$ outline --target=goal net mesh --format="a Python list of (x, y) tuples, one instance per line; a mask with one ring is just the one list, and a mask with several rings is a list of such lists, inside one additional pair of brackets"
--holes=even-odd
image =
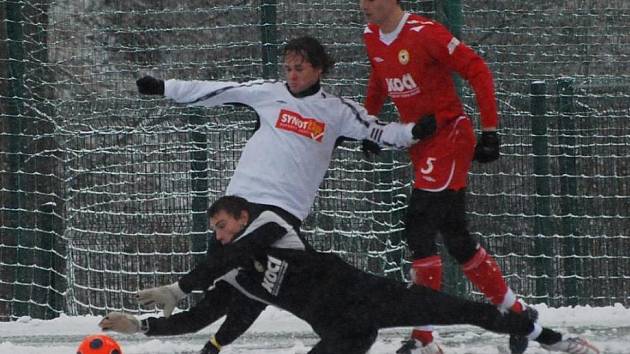
[[(209, 237), (204, 211), (209, 204), (224, 193), (245, 142), (253, 132), (256, 116), (244, 107), (188, 108), (137, 93), (135, 79), (147, 74), (162, 78), (244, 81), (259, 78), (279, 78), (280, 49), (288, 39), (307, 34), (319, 38), (338, 63), (322, 84), (334, 94), (363, 101), (369, 66), (362, 42), (364, 21), (357, 1), (143, 0), (90, 1), (0, 0), (0, 188), (0, 321), (25, 316), (48, 318), (64, 313), (75, 315), (121, 309), (130, 312), (155, 311), (137, 306), (134, 297), (136, 290), (174, 282), (206, 254)], [(630, 103), (630, 3), (622, 0), (565, 2), (501, 0), (464, 4), (459, 25), (448, 1), (402, 1), (405, 8), (445, 22), (485, 58), (494, 76), (501, 121), (502, 158), (493, 164), (472, 166), (467, 204), (470, 230), (497, 259), (509, 285), (529, 302), (545, 302), (553, 306), (630, 304), (630, 214)], [(304, 221), (303, 234), (319, 250), (336, 253), (361, 269), (398, 279), (407, 279), (409, 256), (402, 233), (413, 174), (406, 152), (384, 151), (378, 156), (365, 157), (357, 143), (346, 143), (337, 150), (309, 217)], [(450, 260), (446, 263), (445, 289), (458, 294), (482, 298)], [(462, 81), (461, 93), (468, 113), (479, 129), (478, 111), (471, 89)], [(395, 121), (395, 109), (387, 103), (381, 118)]]

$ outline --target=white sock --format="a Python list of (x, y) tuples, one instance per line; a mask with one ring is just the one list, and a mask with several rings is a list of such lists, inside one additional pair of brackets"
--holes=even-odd
[(534, 328), (527, 336), (529, 340), (535, 340), (541, 334), (542, 330), (542, 326), (536, 322), (534, 324)]

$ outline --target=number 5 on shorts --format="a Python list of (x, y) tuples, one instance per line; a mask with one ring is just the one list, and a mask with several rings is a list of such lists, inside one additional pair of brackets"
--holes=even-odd
[(433, 171), (434, 165), (433, 165), (437, 158), (433, 157), (428, 157), (426, 161), (426, 167), (421, 168), (420, 171), (421, 173), (425, 175), (429, 174)]

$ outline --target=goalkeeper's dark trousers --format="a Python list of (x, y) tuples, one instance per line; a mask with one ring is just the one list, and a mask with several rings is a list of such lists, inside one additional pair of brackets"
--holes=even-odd
[(534, 330), (534, 322), (524, 316), (511, 312), (503, 314), (494, 306), (490, 304), (475, 302), (420, 286), (408, 287), (404, 284), (393, 280), (362, 273), (358, 282), (346, 285), (343, 291), (343, 298), (328, 306), (341, 307), (336, 311), (330, 311), (336, 315), (319, 317), (314, 321), (309, 321), (322, 340), (308, 353), (313, 354), (331, 354), (335, 353), (358, 354), (367, 352), (376, 339), (377, 331), (382, 328), (419, 326), (428, 324), (441, 325), (467, 324), (481, 327), (493, 332), (526, 336)]

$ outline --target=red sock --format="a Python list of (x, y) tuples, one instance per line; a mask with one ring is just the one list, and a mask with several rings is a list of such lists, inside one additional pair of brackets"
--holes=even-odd
[(442, 266), (442, 262), (439, 255), (432, 256), (414, 260), (411, 267), (411, 277), (414, 284), (421, 285), (437, 290), (441, 288)]
[(430, 343), (433, 342), (434, 338), (433, 339), (432, 331), (429, 331), (417, 329), (413, 329), (412, 334), (412, 338), (413, 338), (421, 342), (423, 346), (425, 346)]
[[(484, 248), (480, 247), (473, 257), (462, 266), (464, 273), (470, 280), (490, 301), (493, 305), (501, 305), (508, 291), (507, 285), (495, 259), (488, 254)], [(509, 305), (513, 307), (515, 305)]]
[(519, 301), (515, 301), (513, 305), (510, 308), (510, 310), (514, 312), (519, 313), (523, 312), (524, 308), (523, 304)]
[[(428, 287), (438, 291), (441, 287), (442, 267), (442, 262), (440, 256), (436, 255), (433, 256), (417, 259), (412, 263), (411, 272), (411, 277), (414, 284)], [(424, 346), (434, 341), (432, 326), (424, 326), (413, 329), (411, 337), (421, 342), (423, 346)]]

